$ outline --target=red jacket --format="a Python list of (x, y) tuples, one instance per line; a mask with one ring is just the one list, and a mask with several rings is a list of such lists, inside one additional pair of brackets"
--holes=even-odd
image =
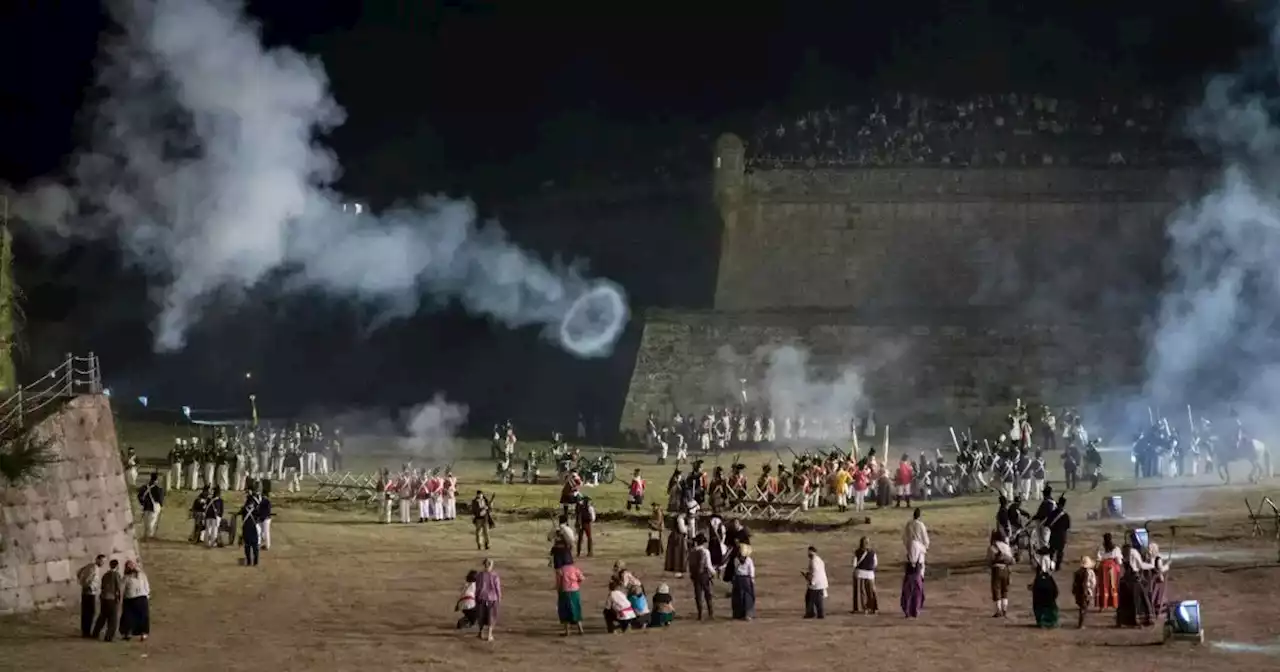
[(914, 470), (909, 462), (901, 462), (899, 465), (896, 476), (896, 484), (900, 486), (909, 486), (913, 482)]

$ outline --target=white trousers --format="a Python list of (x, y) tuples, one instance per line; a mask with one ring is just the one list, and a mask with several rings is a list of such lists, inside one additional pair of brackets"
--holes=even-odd
[(247, 471), (238, 464), (234, 472), (233, 483), (236, 491), (242, 491), (246, 489)]
[(854, 511), (863, 511), (865, 503), (866, 490), (860, 490), (854, 489)]
[(264, 550), (269, 549), (270, 545), (271, 518), (265, 518), (260, 524), (261, 535), (260, 542), (261, 548)]
[(1019, 489), (1023, 502), (1031, 501), (1032, 489), (1033, 483), (1031, 478), (1021, 478), (1019, 481)]
[(209, 548), (216, 547), (218, 540), (221, 517), (206, 517), (204, 534), (202, 536), (203, 540)]
[(271, 469), (272, 461), (271, 455), (269, 451), (260, 451), (258, 454), (258, 463), (255, 469), (255, 478), (267, 478)]
[(1045, 485), (1045, 481), (1042, 479), (1033, 479), (1032, 486), (1032, 494), (1038, 497), (1043, 497), (1043, 493)]
[(444, 498), (443, 503), (443, 518), (447, 520), (452, 520), (456, 518), (457, 507), (456, 502), (456, 496), (451, 495)]
[(216, 465), (216, 475), (217, 481), (221, 489), (225, 492), (230, 491), (229, 467), (225, 463), (220, 465)]
[(190, 489), (195, 490), (201, 489), (200, 488), (201, 465), (197, 462), (193, 462), (188, 466), (189, 482)]
[(443, 497), (437, 493), (428, 500), (428, 518), (431, 520), (442, 520), (444, 517)]
[(329, 474), (330, 472), (328, 456), (320, 453), (317, 458), (318, 473), (323, 474)]
[(215, 463), (207, 463), (202, 465), (203, 471), (204, 482), (211, 486), (211, 487), (215, 485)]
[(430, 515), (430, 503), (428, 499), (419, 499), (417, 502), (419, 519), (422, 520), (428, 519)]
[(183, 465), (180, 461), (171, 466), (170, 470), (171, 480), (171, 485), (174, 490), (183, 490)]
[(848, 502), (847, 489), (839, 488), (836, 494), (836, 506), (842, 508), (847, 507)]
[(385, 495), (383, 495), (382, 518), (382, 522), (389, 525), (392, 521), (393, 500)]
[(406, 524), (411, 523), (411, 503), (413, 500), (406, 498), (402, 498), (399, 500), (400, 504), (400, 522)]
[(301, 479), (300, 470), (296, 468), (290, 467), (286, 469), (286, 476), (288, 483), (287, 490), (290, 492), (300, 492), (301, 484)]
[(1009, 481), (1001, 482), (1000, 489), (1000, 494), (1004, 496), (1008, 500), (1012, 500), (1014, 496), (1014, 483)]
[(317, 460), (317, 453), (313, 452), (308, 452), (304, 454), (303, 467), (306, 474), (313, 474), (316, 472)]
[(138, 471), (138, 467), (130, 467), (127, 471), (127, 478), (131, 486), (137, 486)]
[(149, 539), (156, 538), (157, 532), (158, 522), (161, 510), (161, 505), (155, 505), (155, 511), (143, 511), (144, 530), (143, 539)]

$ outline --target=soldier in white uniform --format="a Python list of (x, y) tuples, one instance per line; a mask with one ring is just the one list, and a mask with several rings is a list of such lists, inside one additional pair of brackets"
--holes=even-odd
[(457, 511), (456, 503), (457, 485), (457, 479), (454, 475), (451, 470), (446, 470), (445, 476), (443, 480), (443, 516), (444, 520), (455, 520)]
[(126, 450), (125, 464), (126, 466), (126, 477), (130, 486), (136, 486), (138, 475), (138, 461), (134, 447), (130, 446)]
[(174, 442), (174, 446), (169, 455), (170, 469), (170, 484), (173, 490), (182, 490), (184, 473), (183, 470), (186, 450), (183, 439), (175, 438)]
[(207, 482), (201, 483), (202, 464), (201, 463), (202, 459), (201, 448), (198, 442), (193, 438), (187, 440), (188, 454), (190, 458), (188, 465), (189, 482), (192, 489), (197, 489), (206, 486), (212, 486), (212, 482)]
[(415, 496), (414, 484), (410, 473), (407, 469), (402, 473), (398, 495), (399, 495), (400, 523), (407, 524), (411, 523), (411, 506)]
[(230, 454), (227, 436), (221, 435), (215, 441), (215, 461), (217, 482), (224, 493), (230, 490), (230, 464), (229, 466)]
[(216, 447), (212, 441), (204, 441), (199, 444), (203, 447), (202, 462), (203, 475), (205, 482), (211, 485), (217, 485), (218, 481), (215, 479), (216, 473)]

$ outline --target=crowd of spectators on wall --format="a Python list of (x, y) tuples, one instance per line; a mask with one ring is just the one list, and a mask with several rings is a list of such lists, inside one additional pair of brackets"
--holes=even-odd
[(1092, 166), (1178, 165), (1189, 157), (1187, 144), (1177, 135), (1180, 108), (1152, 95), (1087, 100), (1058, 98), (1046, 95), (1002, 94), (977, 96), (961, 100), (896, 93), (876, 97), (859, 104), (815, 110), (800, 114), (771, 113), (762, 115), (747, 142), (747, 169), (861, 167), (916, 165), (999, 166), (1087, 165)]

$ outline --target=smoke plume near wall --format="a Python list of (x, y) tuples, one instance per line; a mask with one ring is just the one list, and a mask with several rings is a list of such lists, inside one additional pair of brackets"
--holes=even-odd
[(708, 403), (723, 404), (732, 399), (732, 404), (768, 412), (776, 419), (800, 417), (847, 420), (851, 415), (872, 409), (872, 398), (866, 386), (867, 377), (883, 367), (898, 363), (905, 352), (905, 347), (895, 343), (886, 343), (869, 351), (865, 356), (830, 367), (816, 365), (807, 349), (794, 345), (763, 346), (746, 355), (739, 354), (730, 346), (724, 345), (717, 350), (715, 367), (703, 387)]
[[(1185, 413), (1182, 403), (1194, 403), (1196, 415), (1225, 418), (1233, 409), (1254, 433), (1266, 434), (1276, 429), (1273, 419), (1280, 404), (1280, 335), (1275, 318), (1280, 304), (1280, 168), (1280, 131), (1272, 116), (1279, 101), (1237, 75), (1215, 76), (1207, 86), (1203, 100), (1188, 116), (1188, 131), (1220, 165), (1203, 196), (1184, 205), (1169, 221), (1167, 229), (1170, 247), (1166, 265), (1171, 280), (1163, 296), (1148, 352), (1146, 396), (1150, 403)], [(1275, 89), (1280, 42), (1280, 26), (1274, 26), (1267, 57), (1245, 64), (1250, 71), (1265, 67), (1271, 91)], [(1234, 441), (1234, 427), (1222, 427), (1220, 440)]]
[(331, 188), (340, 173), (339, 158), (320, 144), (317, 137), (345, 122), (345, 112), (333, 98), (321, 63), (288, 48), (265, 48), (258, 27), (233, 0), (119, 0), (110, 6), (119, 31), (104, 38), (90, 146), (72, 157), (69, 179), (44, 184), (15, 200), (19, 217), (59, 236), (118, 239), (129, 260), (160, 281), (153, 294), (160, 312), (154, 326), (156, 350), (178, 350), (212, 298), (235, 297), (266, 279), (284, 276), (288, 288), (315, 289), (379, 306), (387, 317), (410, 315), (427, 304), (457, 304), (507, 327), (543, 326), (549, 339), (583, 358), (609, 355), (629, 316), (622, 290), (609, 281), (589, 279), (573, 267), (547, 264), (514, 244), (496, 224), (480, 224), (473, 203), (429, 196), (379, 216), (342, 207), (349, 200)]

